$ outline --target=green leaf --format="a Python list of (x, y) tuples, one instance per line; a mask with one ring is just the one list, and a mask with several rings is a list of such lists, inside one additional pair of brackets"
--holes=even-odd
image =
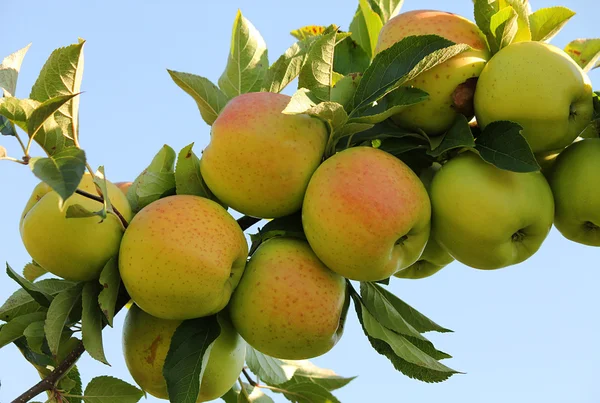
[(298, 76), (308, 57), (309, 52), (317, 37), (313, 36), (309, 36), (297, 42), (287, 49), (285, 53), (276, 60), (268, 69), (262, 85), (262, 90), (270, 92), (279, 93), (291, 82)]
[(291, 402), (304, 403), (340, 403), (340, 401), (325, 388), (317, 384), (310, 382), (302, 382), (289, 385), (283, 392), (284, 396)]
[(33, 282), (34, 281), (48, 272), (33, 260), (31, 263), (29, 263), (24, 267), (23, 272), (23, 276), (29, 281)]
[(282, 113), (287, 114), (297, 114), (304, 113), (311, 108), (317, 105), (318, 100), (314, 96), (310, 90), (306, 88), (299, 88), (292, 96), (288, 104)]
[(16, 88), (18, 75), (24, 58), (31, 44), (28, 44), (25, 48), (20, 49), (6, 57), (5, 57), (0, 65), (0, 88), (3, 89), (4, 95), (8, 97), (16, 95)]
[(207, 186), (200, 171), (200, 160), (192, 150), (194, 143), (191, 143), (180, 151), (177, 160), (175, 172), (176, 192), (179, 195), (194, 195), (199, 196), (220, 202)]
[(328, 127), (330, 134), (342, 127), (348, 120), (348, 116), (342, 105), (335, 102), (326, 101), (328, 102), (322, 102), (315, 106), (305, 111), (304, 113), (310, 116), (317, 118), (325, 123)]
[(540, 168), (530, 147), (526, 140), (521, 133), (522, 127), (516, 123), (507, 121), (499, 121), (488, 124), (476, 140), (476, 149), (484, 160), (492, 164), (501, 169), (517, 172), (532, 172), (539, 171)]
[(423, 36), (410, 36), (400, 41), (378, 54), (364, 74), (357, 88), (351, 108), (350, 117), (352, 117), (362, 109), (370, 107), (389, 93), (411, 79), (460, 53), (470, 49), (466, 44), (455, 45), (442, 37), (434, 35), (425, 35)]
[(339, 80), (337, 82), (332, 89), (331, 94), (331, 101), (336, 102), (344, 106), (345, 109), (347, 110), (351, 103), (357, 88), (359, 84), (362, 77), (362, 73), (351, 73), (348, 75), (343, 77)]
[(63, 98), (67, 100), (60, 106), (53, 116), (63, 135), (70, 139), (76, 139), (78, 135), (79, 103), (79, 98), (75, 97), (81, 90), (81, 84), (83, 72), (83, 54), (84, 40), (79, 43), (57, 49), (52, 53), (43, 67), (31, 91), (30, 98), (43, 103), (54, 98)]
[[(243, 386), (248, 396), (248, 397), (243, 393), (241, 393), (241, 390), (236, 389), (233, 393), (235, 394), (234, 403), (273, 403), (272, 398), (262, 392), (262, 390), (258, 387), (254, 387), (244, 382), (243, 381)], [(223, 396), (222, 399), (226, 400)]]
[(260, 91), (264, 77), (269, 66), (267, 48), (265, 43), (262, 37), (256, 28), (238, 11), (233, 26), (231, 45), (229, 56), (226, 68), (218, 81), (219, 86), (224, 93), (230, 98), (246, 93)]
[(55, 357), (58, 353), (62, 333), (71, 312), (75, 306), (81, 303), (82, 284), (77, 284), (72, 287), (61, 292), (55, 296), (48, 310), (44, 328), (50, 351)]
[(170, 346), (163, 368), (163, 375), (166, 381), (169, 398), (171, 403), (195, 403), (200, 390), (200, 384), (213, 343), (222, 332), (216, 316), (209, 316), (196, 319), (183, 321), (176, 330), (172, 338)]
[(502, 9), (491, 17), (490, 26), (490, 30), (493, 36), (493, 41), (491, 41), (490, 46), (493, 53), (497, 53), (496, 52), (512, 43), (518, 31), (518, 13), (510, 6)]
[(550, 41), (576, 13), (566, 7), (558, 6), (554, 7), (551, 7), (539, 9), (529, 16), (532, 39), (534, 41)]
[(246, 363), (251, 371), (267, 384), (275, 386), (282, 384), (290, 380), (294, 373), (295, 369), (288, 367), (286, 372), (285, 363), (281, 360), (268, 356), (256, 350), (250, 346), (247, 346), (246, 355)]
[(82, 316), (81, 320), (82, 334), (82, 340), (85, 348), (91, 357), (109, 366), (105, 355), (102, 340), (102, 312), (99, 307), (98, 298), (101, 288), (98, 283), (92, 281), (84, 284), (82, 296)]
[(429, 148), (427, 143), (422, 139), (410, 136), (399, 138), (390, 138), (382, 140), (382, 141), (378, 148), (391, 154), (403, 160), (403, 155), (408, 152), (415, 150), (425, 150)]
[(35, 312), (19, 316), (4, 324), (0, 329), (0, 348), (1, 348), (23, 336), (23, 334), (26, 328), (33, 323), (43, 320), (46, 315), (46, 312)]
[(286, 389), (292, 384), (309, 382), (317, 384), (330, 391), (338, 389), (345, 386), (357, 377), (343, 377), (336, 374), (333, 370), (320, 368), (313, 364), (308, 360), (296, 361), (283, 360), (285, 370), (289, 365), (295, 368), (292, 378), (288, 381), (280, 385), (281, 388)]
[(12, 269), (8, 263), (6, 263), (6, 271), (7, 275), (21, 286), (21, 288), (31, 295), (32, 298), (40, 305), (44, 307), (49, 307), (53, 298), (53, 297), (41, 289), (35, 284), (24, 278), (17, 273)]
[(33, 112), (40, 104), (39, 102), (29, 99), (19, 99), (12, 97), (0, 98), (0, 115), (3, 116), (15, 125), (27, 132), (27, 121)]
[[(44, 354), (40, 354), (35, 352), (31, 350), (27, 343), (25, 338), (20, 338), (15, 340), (14, 340), (13, 344), (17, 347), (27, 361), (34, 365), (44, 367), (57, 365), (51, 358)], [(2, 327), (0, 325), (0, 330)]]
[(306, 240), (302, 224), (301, 215), (300, 213), (294, 213), (294, 214), (274, 219), (265, 224), (263, 227), (258, 229), (258, 233), (249, 235), (252, 241), (249, 253), (251, 256), (261, 244), (272, 238), (281, 237), (294, 238), (304, 240)]
[(101, 218), (99, 221), (100, 223), (102, 220), (102, 211), (91, 211), (81, 205), (77, 204), (73, 204), (68, 207), (65, 214), (66, 218), (85, 218), (97, 216)]
[(362, 110), (355, 114), (350, 121), (356, 123), (369, 123), (373, 124), (381, 122), (394, 115), (400, 112), (408, 107), (424, 101), (429, 98), (429, 94), (415, 87), (401, 87), (396, 90), (386, 95), (370, 107)]
[(399, 12), (403, 4), (403, 0), (368, 0), (371, 7), (379, 16), (384, 24), (393, 17)]
[[(0, 320), (8, 322), (19, 316), (40, 311), (45, 311), (46, 309), (35, 301), (31, 295), (25, 289), (19, 289), (8, 298), (0, 308)], [(66, 289), (72, 287), (75, 283), (65, 280), (52, 278), (39, 281), (34, 283), (37, 288), (50, 295), (54, 296)]]
[(121, 282), (118, 265), (118, 257), (113, 257), (107, 262), (102, 270), (98, 281), (102, 288), (98, 296), (98, 304), (108, 323), (112, 328), (113, 324), (113, 319)]
[(231, 388), (231, 389), (219, 398), (227, 403), (237, 403), (238, 401), (238, 397), (240, 394), (240, 389), (236, 382)]
[(32, 158), (29, 164), (33, 174), (50, 186), (53, 190), (57, 192), (60, 198), (60, 202), (59, 207), (62, 208), (62, 204), (76, 191), (85, 171), (86, 158), (84, 150), (73, 147), (69, 147), (48, 158)]
[(289, 33), (297, 39), (300, 40), (321, 35), (326, 31), (327, 27), (323, 26), (312, 25), (308, 25), (292, 31)]
[(212, 125), (228, 101), (228, 97), (214, 84), (206, 78), (197, 75), (169, 70), (167, 70), (174, 82), (195, 100), (201, 115), (203, 119), (208, 125)]
[[(73, 366), (65, 376), (65, 377), (60, 380), (58, 384), (58, 387), (71, 395), (76, 396), (80, 396), (83, 394), (81, 377), (77, 366)], [(69, 403), (80, 403), (82, 398), (75, 397), (70, 396), (65, 398)]]
[(136, 403), (142, 398), (143, 392), (139, 389), (117, 378), (109, 376), (100, 376), (92, 379), (86, 387), (83, 398), (86, 403)]
[(353, 73), (363, 73), (368, 67), (372, 57), (350, 37), (348, 37), (338, 42), (335, 48), (334, 52), (333, 71), (345, 75)]
[[(55, 113), (71, 100), (79, 95), (79, 93), (74, 94), (64, 95), (54, 97), (46, 100), (37, 106), (33, 111), (27, 120), (27, 132), (30, 138), (30, 141), (32, 141), (48, 119), (52, 118), (56, 119)], [(65, 128), (61, 127), (63, 134), (66, 135)]]
[[(4, 116), (0, 115), (0, 135), (9, 136), (17, 136), (16, 129), (13, 123)], [(4, 151), (4, 156), (3, 154), (0, 158), (6, 157), (6, 150), (3, 146), (2, 148)]]
[(155, 156), (150, 164), (135, 180), (128, 191), (127, 196), (133, 211), (137, 212), (147, 205), (167, 195), (175, 193), (176, 183), (174, 169), (176, 157), (175, 151), (169, 146), (165, 144)]
[(529, 17), (531, 13), (531, 8), (528, 0), (500, 0), (502, 8), (511, 7), (517, 14), (517, 31), (514, 38), (513, 42), (532, 41), (532, 35), (530, 25)]
[(495, 37), (493, 32), (490, 27), (491, 25), (491, 20), (492, 16), (496, 14), (500, 10), (500, 6), (497, 0), (489, 1), (491, 0), (474, 0), (474, 13), (475, 21), (477, 25), (484, 35), (486, 36), (489, 46), (495, 45)]
[(26, 327), (23, 332), (23, 336), (26, 338), (27, 344), (32, 351), (39, 354), (43, 354), (42, 347), (45, 340), (44, 325), (44, 319), (34, 322), (33, 322)]
[(432, 146), (428, 154), (434, 157), (438, 157), (450, 150), (458, 148), (475, 148), (475, 143), (474, 138), (470, 128), (469, 123), (464, 115), (459, 114), (448, 131), (443, 136), (439, 137), (439, 142), (436, 147)]
[(100, 189), (100, 191), (103, 196), (103, 208), (98, 212), (102, 220), (106, 219), (108, 213), (115, 213), (110, 200), (111, 196), (108, 190), (104, 166), (100, 166), (95, 174), (94, 173), (93, 180), (95, 185), (97, 189)]
[(351, 37), (367, 54), (371, 58), (375, 56), (375, 49), (378, 37), (383, 25), (382, 19), (371, 7), (367, 0), (359, 0), (359, 6), (350, 24), (349, 28), (352, 33)]
[(577, 39), (567, 44), (564, 50), (585, 72), (588, 72), (594, 68), (597, 67), (596, 64), (600, 58), (600, 38), (595, 38), (593, 39)]

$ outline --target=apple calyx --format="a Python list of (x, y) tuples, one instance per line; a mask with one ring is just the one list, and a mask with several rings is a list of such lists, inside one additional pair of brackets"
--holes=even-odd
[(457, 86), (452, 95), (452, 103), (451, 107), (457, 112), (471, 119), (475, 115), (474, 106), (474, 97), (476, 86), (478, 79), (477, 77), (472, 77)]

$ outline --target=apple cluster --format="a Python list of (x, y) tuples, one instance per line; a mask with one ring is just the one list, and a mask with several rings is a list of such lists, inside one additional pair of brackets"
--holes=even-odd
[[(516, 41), (492, 55), (485, 37), (476, 24), (458, 15), (421, 9), (396, 15), (383, 26), (374, 53), (382, 52), (408, 36), (434, 34), (471, 47), (404, 84), (428, 92), (428, 99), (401, 110), (390, 118), (397, 127), (425, 133), (431, 139), (446, 133), (460, 114), (471, 120), (471, 126), (482, 130), (498, 120), (516, 122), (544, 170), (536, 172), (514, 172), (492, 165), (471, 149), (463, 149), (419, 172), (375, 144), (349, 147), (326, 157), (329, 130), (325, 122), (311, 115), (283, 113), (292, 97), (270, 92), (251, 92), (231, 98), (212, 124), (210, 143), (203, 152), (198, 172), (219, 202), (193, 195), (173, 195), (160, 198), (134, 213), (126, 197), (127, 189), (108, 183), (109, 200), (129, 223), (124, 233), (118, 218), (111, 214), (99, 224), (97, 218), (65, 219), (64, 208), (76, 204), (93, 210), (96, 202), (78, 193), (69, 198), (61, 211), (57, 194), (43, 182), (35, 188), (22, 216), (20, 228), (23, 243), (34, 260), (49, 272), (68, 280), (85, 281), (97, 278), (107, 260), (118, 254), (121, 279), (134, 304), (128, 311), (123, 336), (124, 355), (132, 376), (150, 395), (169, 398), (162, 370), (175, 329), (185, 320), (216, 315), (222, 330), (211, 350), (198, 401), (214, 400), (232, 387), (244, 365), (246, 343), (264, 354), (282, 359), (299, 360), (319, 356), (332, 349), (342, 335), (345, 309), (349, 299), (346, 281), (377, 282), (394, 277), (415, 279), (430, 276), (455, 260), (479, 270), (499, 269), (525, 261), (539, 249), (553, 225), (569, 240), (600, 247), (600, 193), (591, 184), (597, 184), (600, 138), (583, 138), (594, 113), (591, 82), (583, 71), (564, 51), (540, 41)], [(224, 205), (242, 214), (262, 219), (278, 219), (295, 215), (301, 222), (303, 236), (276, 236), (263, 240), (251, 254), (243, 231)], [(78, 188), (91, 193), (95, 190), (92, 177), (86, 173)], [(57, 236), (49, 236), (38, 228), (51, 228)], [(457, 88), (471, 89), (463, 97)]]

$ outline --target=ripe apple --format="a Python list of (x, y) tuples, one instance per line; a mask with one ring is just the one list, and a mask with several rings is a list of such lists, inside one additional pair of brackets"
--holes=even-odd
[(587, 74), (562, 50), (548, 43), (530, 41), (514, 43), (500, 50), (485, 66), (478, 81), (475, 94), (475, 111), (478, 123), (482, 129), (493, 121), (507, 120), (516, 122), (523, 127), (523, 134), (529, 143), (533, 152), (538, 153), (566, 147), (590, 124), (593, 112), (592, 86)]
[(425, 101), (410, 107), (391, 118), (399, 126), (412, 130), (421, 129), (431, 136), (440, 135), (450, 128), (458, 113), (464, 113), (469, 119), (473, 117), (473, 90), (466, 91), (466, 98), (453, 100), (453, 93), (461, 84), (472, 78), (478, 77), (489, 57), (486, 39), (476, 24), (461, 16), (448, 12), (429, 10), (414, 10), (397, 15), (386, 23), (379, 34), (376, 50), (377, 54), (408, 36), (435, 34), (454, 42), (467, 44), (474, 49), (463, 53), (423, 73), (404, 85), (413, 86), (429, 93), (429, 98)]
[(430, 237), (423, 253), (417, 262), (405, 269), (401, 270), (394, 275), (395, 277), (409, 279), (420, 279), (428, 277), (436, 273), (446, 266), (454, 261), (454, 259), (446, 250), (441, 247), (435, 239), (434, 240), (430, 234)]
[(126, 195), (128, 191), (128, 190), (132, 184), (132, 182), (116, 182), (115, 185)]
[(247, 259), (248, 247), (243, 232), (230, 214), (220, 204), (205, 198), (189, 195), (176, 195), (160, 199), (143, 208), (131, 221), (122, 240), (119, 257), (119, 268), (124, 285), (134, 302), (151, 315), (165, 319), (189, 319), (215, 314), (226, 306), (241, 277)]
[(387, 278), (417, 261), (424, 249), (429, 236), (431, 212), (429, 198), (423, 185), (415, 173), (399, 159), (379, 149), (368, 147), (355, 147), (341, 151), (324, 162), (314, 174), (307, 189), (302, 212), (303, 227), (310, 245), (316, 254), (330, 269), (347, 278), (359, 281), (375, 281)]
[(234, 326), (247, 343), (263, 353), (277, 358), (297, 360), (311, 358), (324, 354), (334, 346), (341, 336), (343, 325), (341, 317), (345, 300), (345, 279), (328, 269), (317, 257), (306, 241), (289, 238), (273, 238), (262, 243), (251, 258), (240, 283), (233, 295), (229, 308)]
[(557, 157), (551, 173), (549, 181), (554, 197), (556, 207), (554, 226), (568, 239), (588, 246), (600, 246), (600, 190), (598, 186), (600, 182), (600, 138), (581, 140), (570, 145)]
[[(33, 259), (46, 270), (60, 277), (74, 281), (88, 281), (98, 277), (106, 262), (118, 253), (120, 242), (123, 235), (123, 229), (118, 217), (111, 214), (103, 221), (98, 216), (83, 218), (66, 218), (66, 211), (69, 206), (77, 204), (91, 211), (99, 211), (103, 206), (98, 202), (78, 194), (73, 195), (65, 201), (63, 210), (59, 209), (59, 195), (43, 182), (35, 187), (30, 198), (25, 207), (20, 220), (20, 233), (25, 247)], [(128, 221), (132, 215), (128, 201), (121, 191), (113, 184), (107, 181), (108, 194), (111, 202)], [(91, 175), (86, 172), (77, 188), (96, 195), (96, 189)]]
[(264, 92), (242, 94), (231, 100), (220, 113), (212, 126), (210, 143), (203, 153), (200, 165), (201, 173), (211, 191), (222, 201), (237, 211), (247, 215), (264, 218), (274, 218), (292, 214), (300, 209), (305, 191), (311, 176), (321, 162), (328, 136), (328, 132), (323, 122), (306, 115), (291, 115), (281, 113), (292, 98), (286, 95)]
[[(172, 338), (181, 321), (156, 318), (143, 311), (134, 304), (126, 314), (123, 330), (123, 351), (126, 364), (132, 376), (136, 382), (143, 390), (160, 399), (168, 399), (167, 386), (162, 371)], [(246, 345), (223, 312), (216, 316), (221, 327), (221, 333), (212, 346), (207, 364), (201, 381), (200, 392), (196, 402), (202, 402), (217, 399), (228, 391), (236, 381), (244, 365)]]
[(457, 260), (469, 266), (479, 269), (496, 269), (522, 262), (534, 254), (539, 248), (546, 237), (552, 225), (554, 213), (554, 206), (552, 193), (546, 179), (540, 172), (518, 173), (500, 169), (486, 162), (478, 155), (472, 152), (465, 152), (446, 163), (433, 178), (430, 192), (432, 207), (432, 231), (437, 241)]

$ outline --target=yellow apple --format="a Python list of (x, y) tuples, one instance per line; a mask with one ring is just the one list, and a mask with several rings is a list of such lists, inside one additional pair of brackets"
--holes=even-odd
[(454, 259), (446, 250), (441, 247), (437, 241), (430, 236), (430, 237), (424, 251), (417, 262), (405, 269), (401, 270), (394, 275), (395, 277), (407, 279), (420, 279), (428, 277), (436, 273), (446, 266), (454, 261)]
[(330, 269), (347, 278), (359, 281), (375, 281), (384, 279), (416, 262), (424, 250), (430, 231), (430, 202), (425, 188), (415, 173), (399, 159), (381, 150), (369, 147), (356, 147), (341, 151), (324, 162), (315, 172), (307, 189), (302, 212), (303, 227), (310, 245), (316, 254)]
[[(168, 399), (166, 380), (163, 375), (163, 368), (173, 335), (182, 321), (161, 319), (151, 316), (135, 305), (127, 312), (123, 329), (123, 351), (126, 364), (133, 378), (142, 389), (153, 396), (162, 399)], [(202, 402), (217, 399), (228, 391), (236, 381), (244, 365), (246, 345), (237, 333), (224, 313), (216, 316), (221, 327), (221, 332), (211, 348), (209, 357), (200, 386), (200, 394), (195, 402)]]
[(544, 152), (567, 147), (590, 124), (593, 112), (592, 86), (587, 74), (562, 50), (552, 45), (541, 42), (518, 42), (501, 49), (485, 66), (478, 81), (475, 94), (475, 112), (479, 126), (483, 129), (491, 122), (505, 120), (516, 122), (524, 128), (522, 132), (534, 153)]
[[(463, 53), (423, 73), (404, 85), (413, 86), (429, 93), (429, 98), (425, 101), (410, 107), (391, 118), (399, 126), (412, 130), (421, 129), (431, 136), (440, 135), (450, 128), (458, 113), (463, 113), (469, 118), (473, 117), (472, 97), (473, 91), (467, 80), (478, 77), (489, 57), (486, 39), (477, 26), (466, 18), (449, 12), (429, 10), (414, 10), (397, 15), (386, 23), (379, 34), (376, 50), (377, 54), (408, 36), (434, 34), (459, 44), (465, 43), (474, 49)], [(464, 95), (458, 94), (460, 98), (453, 98), (454, 91), (465, 82)]]
[(127, 194), (128, 190), (132, 184), (132, 182), (116, 182), (115, 185), (125, 194)]
[(244, 234), (232, 216), (219, 204), (209, 199), (190, 195), (177, 195), (160, 199), (143, 208), (132, 220), (123, 237), (119, 257), (119, 268), (123, 282), (133, 301), (151, 315), (165, 319), (188, 319), (210, 315), (216, 313), (225, 307), (243, 272), (247, 257), (248, 247)]
[(286, 95), (265, 92), (242, 94), (231, 100), (220, 113), (212, 126), (210, 143), (203, 153), (200, 164), (201, 173), (211, 191), (222, 201), (235, 210), (247, 215), (264, 218), (273, 218), (292, 214), (300, 209), (305, 191), (312, 174), (321, 162), (328, 136), (328, 132), (323, 122), (306, 115), (291, 115), (281, 113), (292, 98)]
[[(99, 211), (103, 204), (78, 194), (74, 194), (65, 201), (63, 210), (59, 210), (59, 195), (44, 183), (40, 183), (34, 189), (21, 217), (20, 226), (20, 233), (25, 247), (33, 259), (46, 270), (65, 279), (76, 281), (87, 281), (97, 278), (106, 262), (118, 253), (120, 242), (123, 235), (123, 228), (118, 218), (110, 213), (102, 223), (100, 217), (74, 218), (66, 218), (67, 207), (77, 204), (91, 211)], [(127, 199), (114, 184), (107, 182), (108, 194), (112, 203), (128, 221), (132, 214)], [(97, 194), (92, 175), (85, 173), (78, 188), (89, 193)]]
[(334, 346), (342, 335), (341, 316), (345, 300), (345, 279), (331, 271), (319, 260), (306, 241), (286, 238), (273, 238), (260, 245), (250, 260), (239, 285), (234, 293), (229, 308), (234, 326), (247, 343), (263, 353), (277, 358), (297, 360), (311, 358), (324, 354)]

